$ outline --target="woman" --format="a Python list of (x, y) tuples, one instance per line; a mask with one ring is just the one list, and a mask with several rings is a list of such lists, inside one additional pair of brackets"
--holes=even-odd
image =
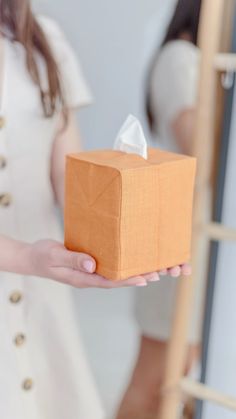
[[(191, 154), (191, 142), (194, 119), (200, 58), (199, 50), (196, 45), (201, 4), (201, 0), (179, 0), (161, 46), (158, 50), (153, 59), (148, 76), (147, 103), (146, 107), (149, 125), (154, 135), (158, 137), (159, 144), (166, 149), (184, 154)], [(155, 418), (160, 405), (160, 397), (164, 374), (168, 340), (170, 335), (177, 282), (168, 277), (164, 280), (137, 293), (136, 304), (136, 314), (142, 335), (139, 354), (129, 385), (120, 407), (117, 419), (150, 418)], [(195, 303), (194, 312), (189, 333), (189, 344), (185, 367), (187, 374), (199, 356), (199, 345), (201, 337), (201, 314), (203, 310), (204, 281), (200, 281), (198, 288), (195, 292)], [(199, 277), (204, 280), (207, 252), (206, 243), (203, 242), (201, 258), (202, 273)]]
[(49, 19), (33, 16), (28, 0), (0, 0), (0, 198), (0, 334), (1, 338), (0, 353), (0, 403), (1, 417), (5, 419), (101, 419), (103, 414), (86, 361), (78, 335), (70, 300), (70, 290), (64, 284), (80, 287), (96, 287), (109, 288), (117, 286), (146, 285), (148, 280), (158, 280), (157, 273), (130, 279), (119, 284), (115, 284), (95, 274), (96, 264), (91, 256), (67, 251), (62, 244), (62, 236), (55, 212), (56, 202), (63, 209), (64, 157), (67, 152), (78, 150), (78, 134), (75, 122), (74, 108), (90, 103), (90, 96), (73, 53), (57, 25)]

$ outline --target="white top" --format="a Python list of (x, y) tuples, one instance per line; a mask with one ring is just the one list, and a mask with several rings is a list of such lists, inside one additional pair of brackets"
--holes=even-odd
[(177, 40), (168, 43), (161, 49), (153, 73), (151, 83), (151, 105), (157, 121), (156, 131), (160, 144), (165, 148), (172, 151), (179, 151), (171, 130), (171, 124), (175, 119), (183, 110), (194, 107), (196, 103), (196, 99), (200, 59), (200, 52), (198, 48), (189, 42), (182, 40)]
[[(49, 280), (1, 272), (0, 279), (0, 401), (1, 417), (5, 419), (88, 419), (103, 419), (103, 414), (78, 334), (78, 327), (72, 308), (70, 296), (70, 288)], [(25, 241), (34, 241), (41, 238), (52, 238), (62, 240), (62, 232), (55, 211), (55, 205), (50, 176), (51, 151), (58, 127), (59, 111), (51, 118), (44, 117), (38, 88), (30, 78), (25, 62), (25, 51), (21, 44), (4, 39), (4, 58), (5, 62), (0, 131), (0, 233)], [(81, 106), (90, 103), (91, 97), (75, 55), (57, 25), (47, 18), (40, 17), (39, 21), (50, 43), (58, 64), (66, 100), (67, 107)], [(44, 63), (38, 55), (43, 83), (47, 83)]]

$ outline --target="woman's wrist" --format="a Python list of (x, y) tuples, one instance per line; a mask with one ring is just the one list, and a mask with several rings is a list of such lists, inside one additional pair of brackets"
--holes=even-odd
[(32, 259), (31, 254), (32, 244), (22, 242), (19, 246), (19, 249), (16, 262), (16, 273), (18, 273), (24, 275), (33, 275)]
[(27, 243), (15, 240), (4, 236), (0, 236), (0, 270), (3, 271), (16, 273), (21, 274), (26, 274), (26, 275), (31, 273), (31, 260), (30, 253), (31, 245)]

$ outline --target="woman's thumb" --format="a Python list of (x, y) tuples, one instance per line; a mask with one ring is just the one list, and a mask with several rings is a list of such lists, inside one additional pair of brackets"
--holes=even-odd
[(90, 256), (86, 254), (70, 251), (64, 248), (59, 251), (58, 249), (58, 252), (57, 257), (59, 262), (60, 260), (60, 265), (69, 268), (89, 273), (94, 273), (96, 269), (96, 261)]

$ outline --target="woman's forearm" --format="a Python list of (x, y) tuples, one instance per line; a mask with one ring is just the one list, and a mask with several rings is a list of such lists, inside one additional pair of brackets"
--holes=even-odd
[(58, 173), (56, 178), (54, 178), (54, 182), (53, 187), (55, 195), (56, 200), (62, 212), (64, 211), (64, 199), (65, 201), (64, 193), (65, 189), (64, 185), (65, 181), (65, 175), (64, 170), (60, 173)]
[(80, 151), (80, 136), (74, 112), (73, 110), (70, 110), (68, 114), (68, 118), (66, 126), (63, 130), (59, 128), (58, 134), (54, 142), (51, 159), (51, 177), (52, 185), (56, 199), (62, 210), (63, 210), (64, 206), (64, 186), (65, 164), (65, 156), (69, 153), (75, 153)]
[(29, 263), (30, 259), (29, 254), (30, 245), (26, 243), (22, 242), (0, 235), (0, 271), (4, 271), (16, 273), (21, 274), (27, 274), (29, 271)]

